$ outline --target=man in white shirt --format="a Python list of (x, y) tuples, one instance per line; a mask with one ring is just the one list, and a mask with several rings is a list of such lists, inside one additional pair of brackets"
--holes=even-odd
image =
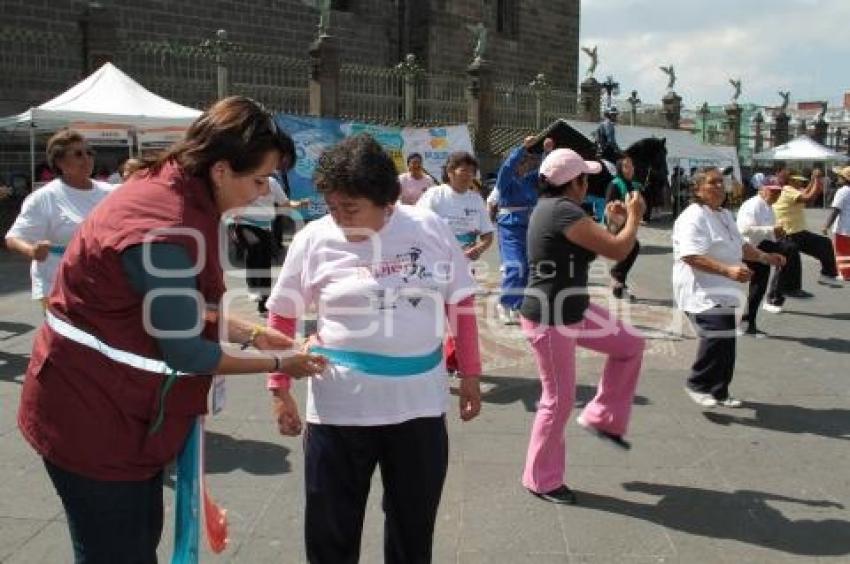
[[(786, 268), (800, 261), (799, 252), (795, 244), (785, 237), (785, 231), (777, 222), (772, 206), (782, 193), (782, 187), (773, 178), (765, 180), (757, 194), (744, 202), (737, 213), (737, 226), (745, 241), (765, 252), (782, 254), (787, 260)], [(770, 278), (771, 265), (746, 261), (747, 265), (753, 274), (749, 284), (748, 306), (742, 321), (746, 323), (744, 334), (763, 338), (765, 334), (757, 330), (756, 318), (759, 305), (767, 291), (767, 299), (763, 307), (767, 311), (780, 314), (785, 298), (779, 283), (779, 273)]]

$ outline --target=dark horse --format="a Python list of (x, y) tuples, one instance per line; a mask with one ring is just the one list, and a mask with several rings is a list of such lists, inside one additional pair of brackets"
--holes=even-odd
[(646, 211), (643, 219), (648, 222), (651, 218), (652, 209), (662, 204), (664, 195), (668, 190), (668, 176), (666, 138), (643, 138), (625, 149), (625, 154), (631, 158), (635, 168), (634, 180), (640, 183), (643, 188), (643, 195), (646, 201)]

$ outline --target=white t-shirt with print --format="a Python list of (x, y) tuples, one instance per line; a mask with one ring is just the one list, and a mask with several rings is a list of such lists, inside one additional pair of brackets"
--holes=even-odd
[(835, 195), (830, 207), (838, 209), (840, 213), (833, 225), (833, 233), (846, 236), (850, 236), (850, 185), (845, 185), (838, 190)]
[(679, 309), (691, 313), (701, 313), (716, 306), (738, 307), (743, 303), (744, 285), (723, 276), (695, 269), (683, 261), (683, 257), (697, 255), (705, 255), (727, 265), (738, 265), (742, 263), (742, 252), (743, 241), (734, 219), (728, 210), (722, 209), (715, 211), (709, 207), (693, 203), (681, 213), (674, 224), (672, 236), (673, 243), (674, 263), (672, 278), (674, 297)]
[[(433, 213), (413, 207), (398, 205), (384, 226), (371, 240), (349, 243), (330, 215), (314, 221), (296, 234), (267, 305), (270, 311), (282, 316), (299, 319), (311, 305), (317, 306), (318, 336), (324, 347), (394, 356), (419, 356), (433, 352), (442, 342), (445, 332), (445, 303), (456, 303), (473, 294), (475, 287), (467, 261), (445, 224)], [(370, 425), (393, 424), (420, 417), (440, 416), (447, 410), (448, 388), (445, 366), (442, 360), (434, 369), (419, 375), (396, 377), (373, 376), (347, 367), (332, 364), (321, 376), (308, 379), (306, 418), (309, 422), (340, 425)]]
[(434, 212), (448, 224), (455, 236), (473, 233), (481, 235), (493, 232), (494, 228), (490, 220), (482, 197), (476, 191), (468, 190), (462, 194), (455, 191), (448, 184), (442, 184), (426, 191), (417, 203), (417, 207), (428, 209)]
[(269, 177), (269, 193), (257, 198), (249, 205), (239, 210), (233, 217), (233, 222), (256, 226), (267, 230), (271, 230), (273, 221), (276, 215), (275, 205), (284, 205), (288, 203), (289, 199), (286, 195), (280, 183), (274, 177)]
[[(86, 190), (75, 189), (57, 178), (31, 193), (25, 200), (18, 216), (6, 236), (18, 238), (31, 243), (43, 240), (51, 241), (51, 245), (63, 247), (69, 243), (81, 223), (100, 201), (115, 188), (104, 182), (92, 180), (93, 188)], [(33, 300), (49, 296), (62, 255), (51, 251), (43, 262), (32, 261), (31, 267), (32, 293)]]

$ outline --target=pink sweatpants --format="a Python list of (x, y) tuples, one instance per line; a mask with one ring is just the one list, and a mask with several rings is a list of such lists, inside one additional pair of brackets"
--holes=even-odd
[(571, 325), (550, 326), (541, 325), (521, 317), (521, 327), (534, 352), (542, 385), (542, 392), (532, 429), (522, 481), (526, 488), (539, 493), (551, 491), (565, 483), (566, 455), (565, 430), (575, 399), (575, 355), (576, 345), (609, 355), (596, 394), (583, 411), (582, 417), (585, 422), (601, 430), (620, 435), (626, 434), (632, 403), (641, 367), (645, 341), (636, 330), (615, 318), (604, 308), (591, 304), (583, 320)]

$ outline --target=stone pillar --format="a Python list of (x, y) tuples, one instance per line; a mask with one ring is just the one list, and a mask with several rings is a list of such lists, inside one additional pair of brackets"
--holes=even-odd
[(113, 12), (97, 2), (89, 2), (83, 10), (78, 21), (81, 34), (83, 61), (82, 76), (88, 75), (105, 63), (113, 61), (115, 52), (118, 48), (119, 43), (116, 31), (119, 25)]
[(763, 133), (762, 128), (764, 121), (763, 115), (759, 111), (754, 118), (755, 132), (754, 149), (754, 153), (760, 153), (763, 149)]
[(665, 119), (665, 126), (670, 129), (678, 129), (680, 124), (682, 105), (682, 98), (673, 91), (671, 89), (662, 99), (662, 106)]
[(600, 119), (601, 115), (601, 85), (595, 78), (591, 77), (582, 82), (580, 86), (580, 112), (579, 116), (581, 120), (597, 123)]
[(822, 117), (815, 122), (814, 127), (813, 139), (819, 143), (826, 145), (827, 132), (828, 128), (828, 124)]
[(340, 64), (339, 51), (335, 37), (328, 35), (320, 35), (320, 37), (312, 43), (309, 49), (310, 62), (309, 77), (309, 115), (320, 117), (326, 116), (331, 117), (339, 115), (339, 102)]
[(740, 153), (741, 119), (742, 109), (737, 103), (733, 103), (725, 107), (725, 111), (727, 116), (727, 144), (734, 146), (737, 152)]
[(775, 126), (772, 135), (774, 141), (773, 146), (783, 145), (789, 141), (789, 128), (790, 116), (784, 112), (777, 115), (775, 119)]
[[(494, 91), (492, 75), (492, 68), (488, 62), (477, 58), (467, 69), (469, 83), (467, 88), (468, 116), (469, 126), (473, 129), (475, 137), (474, 142), (474, 150), (479, 159), (492, 159), (490, 143), (490, 135), (493, 123), (494, 103)], [(487, 169), (482, 163), (482, 169)]]

